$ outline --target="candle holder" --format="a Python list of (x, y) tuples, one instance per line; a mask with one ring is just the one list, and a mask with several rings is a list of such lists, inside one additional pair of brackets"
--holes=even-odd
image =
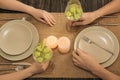
[(60, 52), (61, 53), (68, 53), (70, 50), (70, 39), (68, 37), (62, 36), (64, 37), (60, 37), (58, 41), (58, 49)]

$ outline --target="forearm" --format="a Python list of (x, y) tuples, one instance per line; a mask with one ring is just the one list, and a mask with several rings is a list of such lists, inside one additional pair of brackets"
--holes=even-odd
[(117, 12), (120, 12), (120, 0), (114, 0), (110, 2), (101, 8), (93, 12), (95, 13), (97, 18), (98, 18), (105, 15), (110, 14)]
[(0, 0), (0, 8), (5, 9), (18, 11), (25, 12), (31, 14), (31, 12), (36, 8), (34, 8), (31, 6), (29, 6), (20, 2), (16, 0)]
[(29, 70), (31, 69), (27, 69), (17, 72), (12, 73), (4, 75), (1, 75), (0, 78), (2, 80), (22, 80), (29, 77), (33, 75), (33, 73)]
[(120, 77), (108, 71), (102, 67), (101, 66), (96, 70), (92, 71), (92, 73), (101, 78), (104, 80), (120, 80)]

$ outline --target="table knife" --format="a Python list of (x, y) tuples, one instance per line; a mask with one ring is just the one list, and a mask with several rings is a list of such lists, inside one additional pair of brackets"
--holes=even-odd
[(17, 63), (0, 63), (0, 65), (20, 65), (31, 66), (33, 64), (26, 62), (19, 62)]

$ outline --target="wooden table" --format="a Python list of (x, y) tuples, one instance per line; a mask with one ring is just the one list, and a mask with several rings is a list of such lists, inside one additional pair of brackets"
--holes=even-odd
[[(52, 60), (54, 64), (50, 66), (49, 66), (48, 70), (40, 74), (35, 75), (32, 77), (52, 78), (50, 77), (55, 78), (94, 78), (96, 77), (89, 72), (74, 66), (72, 62), (72, 56), (71, 54), (73, 50), (73, 47), (75, 38), (80, 31), (90, 26), (91, 25), (87, 26), (83, 26), (77, 27), (76, 31), (73, 31), (69, 30), (71, 31), (66, 30), (66, 24), (67, 20), (64, 15), (63, 13), (52, 13), (55, 17), (56, 21), (56, 25), (54, 27), (50, 27), (47, 25), (37, 21), (33, 18), (30, 20), (28, 21), (30, 22), (35, 25), (35, 26), (37, 29), (39, 33), (40, 39), (40, 41), (45, 38), (49, 36), (50, 35), (54, 35), (59, 38), (59, 37), (64, 36), (66, 36), (70, 38), (71, 42), (71, 49), (69, 53), (63, 54), (62, 54), (56, 49), (53, 50), (54, 55)], [(119, 70), (120, 62), (120, 55), (119, 55), (116, 61), (109, 67), (106, 69), (118, 75), (120, 75), (120, 68)], [(114, 14), (118, 16), (117, 18), (104, 18), (100, 19), (100, 22), (103, 23), (118, 23), (119, 25), (120, 21), (120, 14)], [(106, 28), (110, 30), (115, 34), (119, 41), (120, 43), (120, 26), (103, 26)], [(3, 18), (22, 18), (24, 16), (29, 16), (25, 14), (14, 14), (6, 13), (2, 14), (4, 13), (0, 14), (0, 17)], [(26, 59), (19, 61), (17, 62), (26, 61), (32, 63), (34, 61), (32, 57), (33, 56), (31, 56)], [(1, 57), (0, 58), (0, 62), (13, 62), (11, 61), (6, 60)], [(0, 21), (0, 26), (1, 26), (8, 21)], [(5, 67), (1, 66), (0, 66), (1, 69)]]

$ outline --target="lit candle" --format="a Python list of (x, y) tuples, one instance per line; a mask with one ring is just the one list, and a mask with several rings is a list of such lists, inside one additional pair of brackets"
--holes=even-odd
[(70, 39), (66, 37), (62, 37), (58, 39), (58, 48), (61, 53), (65, 53), (69, 52), (70, 48)]
[(58, 39), (54, 36), (50, 36), (48, 37), (47, 37), (46, 41), (46, 45), (52, 49), (57, 47), (57, 43)]

